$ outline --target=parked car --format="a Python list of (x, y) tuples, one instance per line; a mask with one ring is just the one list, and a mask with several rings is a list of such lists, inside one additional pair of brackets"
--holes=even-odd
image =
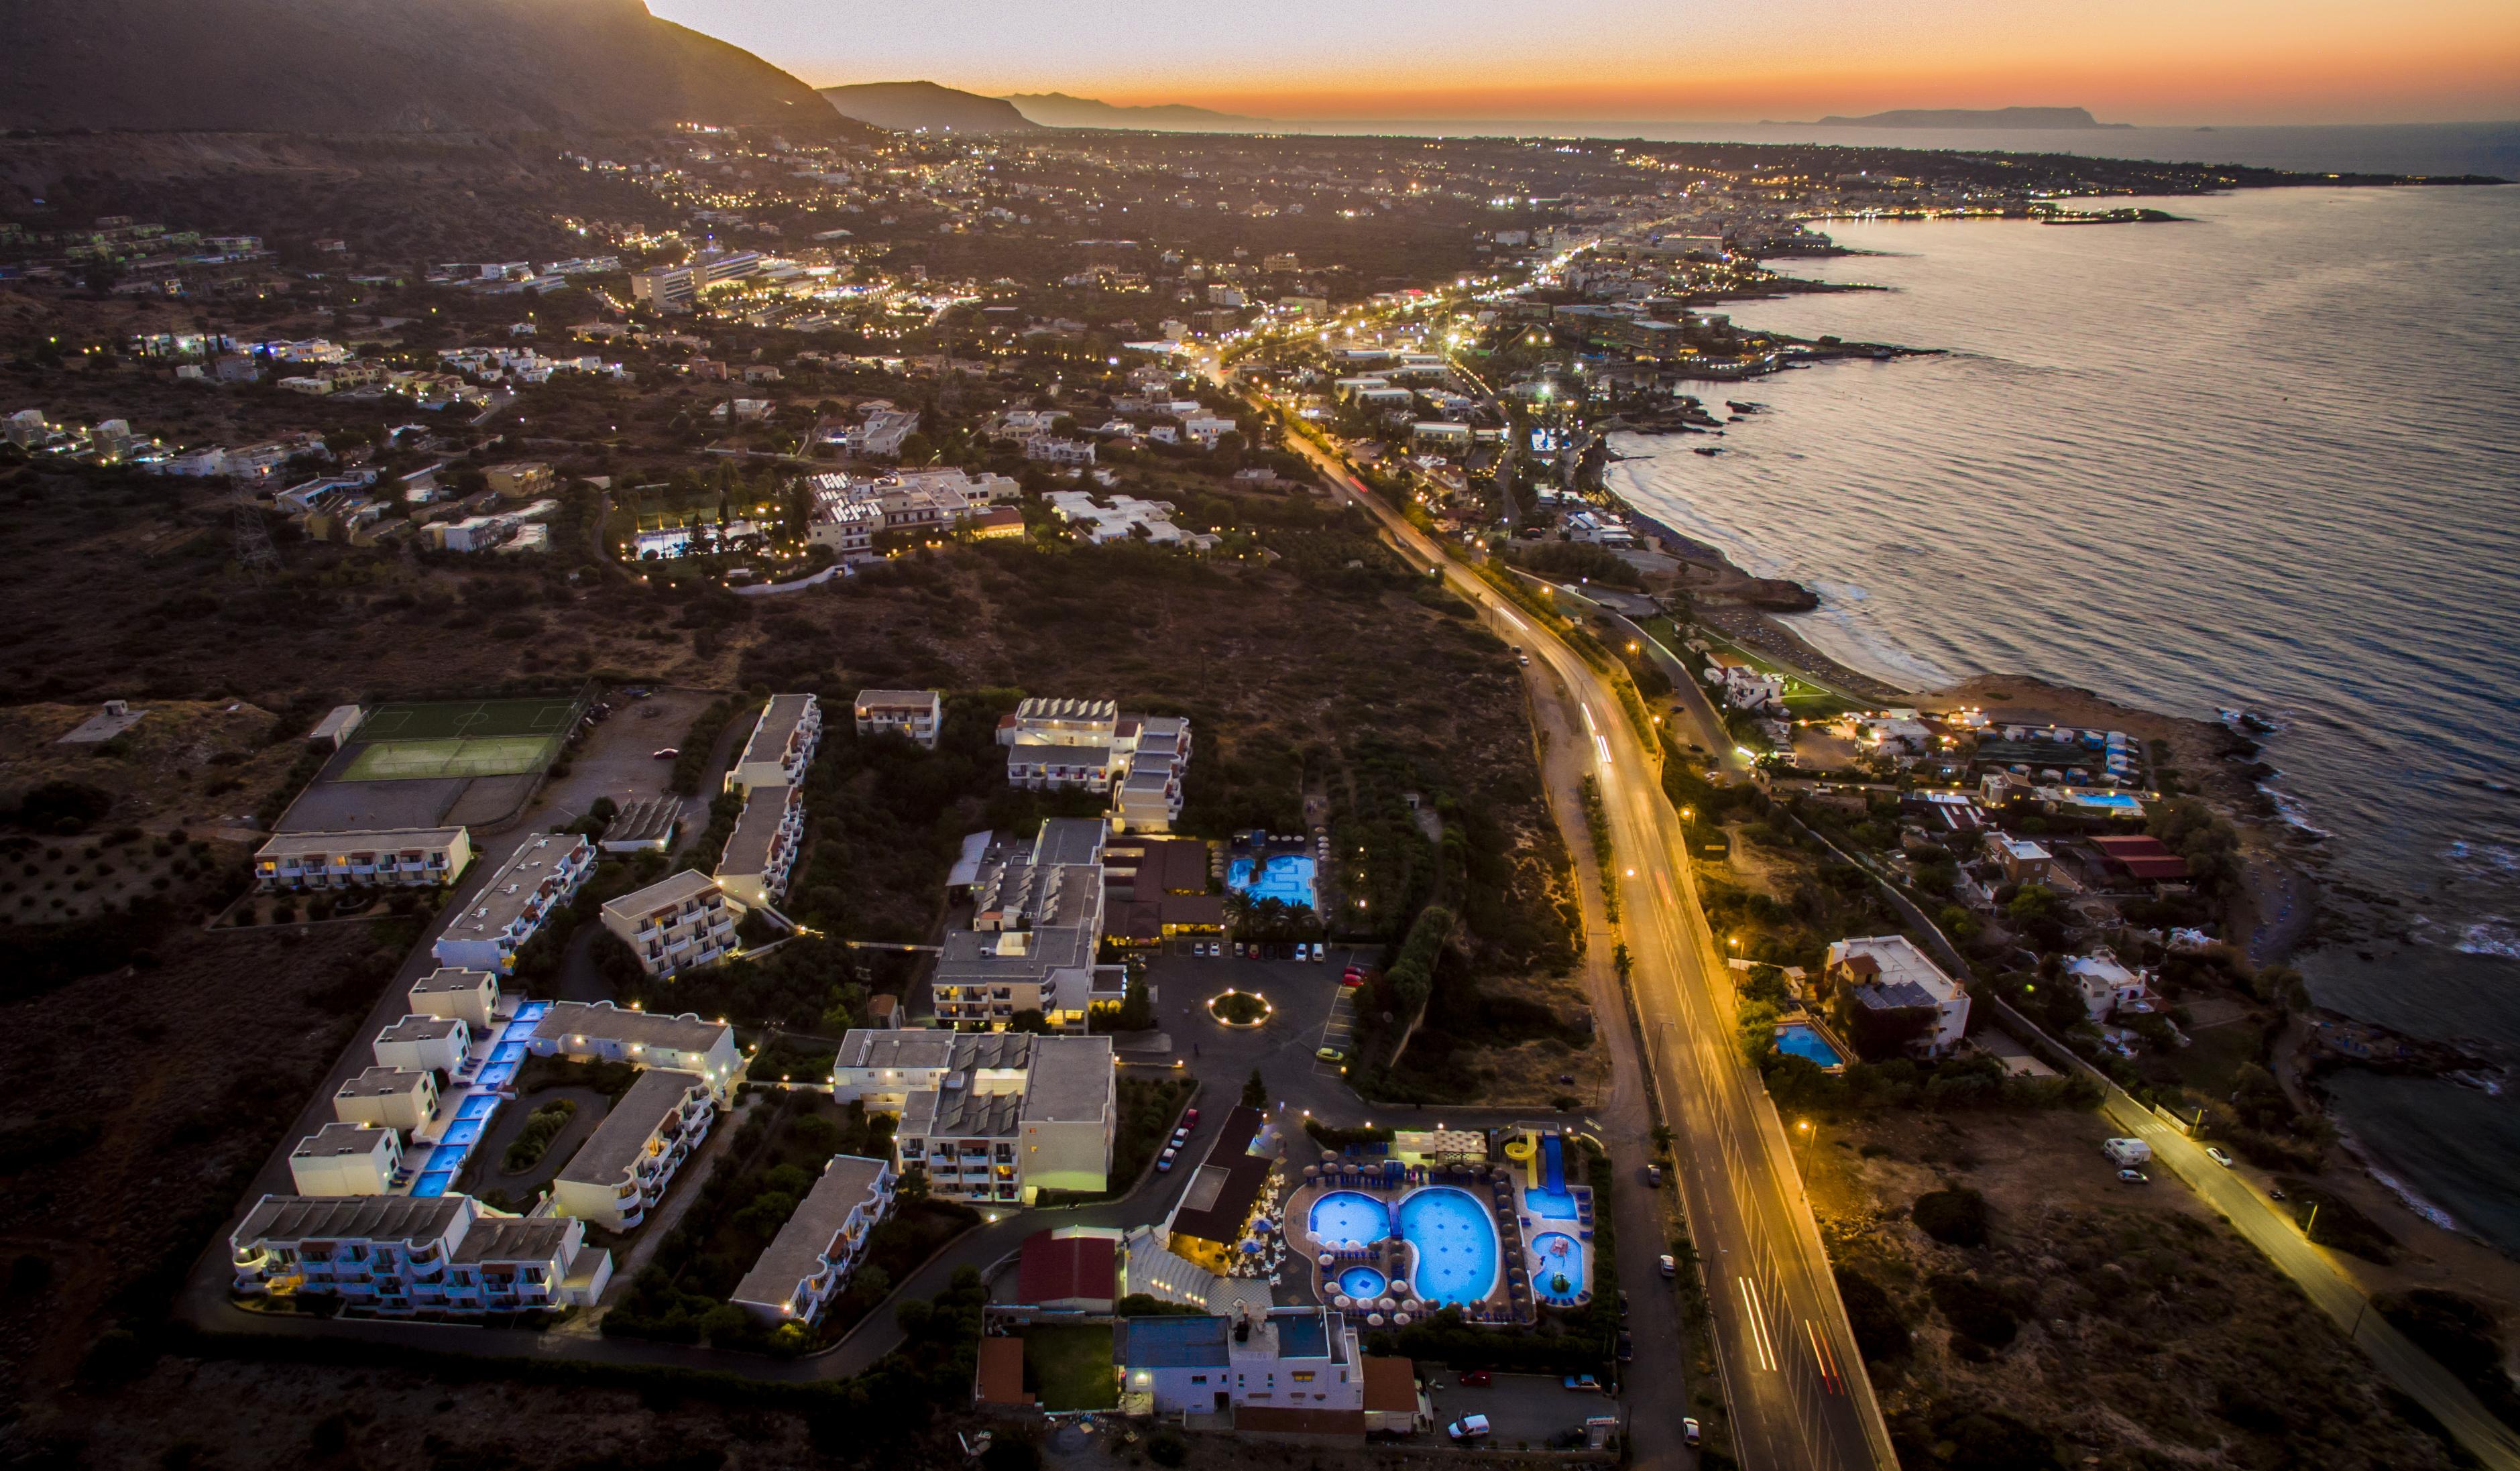
[(1631, 1361), (1634, 1358), (1634, 1348), (1632, 1336), (1623, 1330), (1617, 1337), (1617, 1358), (1621, 1362)]
[(1571, 1374), (1563, 1377), (1561, 1386), (1568, 1391), (1597, 1393), (1602, 1389), (1597, 1377), (1591, 1374)]
[(1483, 1414), (1470, 1414), (1450, 1424), (1447, 1432), (1450, 1439), (1458, 1443), (1488, 1436), (1491, 1432), (1488, 1417)]
[(1195, 1128), (1199, 1118), (1199, 1109), (1192, 1107), (1186, 1110), (1182, 1117), (1181, 1128), (1187, 1131)]
[(1156, 1163), (1158, 1173), (1168, 1173), (1175, 1165), (1179, 1149), (1172, 1147), (1168, 1147), (1163, 1150)]
[(673, 747), (663, 747), (652, 752), (653, 759), (660, 760), (673, 760), (678, 758), (680, 754), (679, 748)]
[(1344, 1063), (1347, 1059), (1347, 1054), (1339, 1048), (1324, 1046), (1316, 1049), (1315, 1055), (1320, 1060), (1338, 1063)]
[(1693, 1417), (1684, 1417), (1682, 1424), (1685, 1445), (1689, 1448), (1699, 1447), (1701, 1436), (1701, 1429), (1698, 1421)]
[(1461, 1387), (1489, 1387), (1492, 1383), (1492, 1373), (1486, 1370), (1473, 1370), (1461, 1373), (1457, 1379)]
[(1658, 1265), (1661, 1275), (1667, 1278), (1676, 1278), (1677, 1269), (1676, 1258), (1670, 1254), (1663, 1254), (1658, 1259)]
[(1624, 1320), (1628, 1313), (1630, 1304), (1628, 1291), (1624, 1288), (1620, 1288), (1618, 1295), (1618, 1308), (1620, 1315)]
[(1171, 1137), (1170, 1141), (1171, 1147), (1178, 1147), (1187, 1141), (1191, 1132), (1188, 1127), (1177, 1128)]
[(2233, 1167), (2233, 1161), (2230, 1155), (2216, 1145), (2207, 1145), (2204, 1151), (2211, 1160), (2223, 1168), (2229, 1169)]
[(2129, 1168), (2118, 1171), (2118, 1179), (2123, 1182), (2133, 1184), (2148, 1184), (2148, 1176), (2140, 1170)]
[(1363, 983), (1365, 978), (1362, 970), (1354, 966), (1350, 966), (1344, 971), (1341, 984), (1343, 989), (1360, 987)]
[(1646, 1178), (1649, 1184), (1658, 1187), (1663, 1181), (1663, 1173), (1661, 1167), (1657, 1164), (1647, 1164), (1645, 1171)]

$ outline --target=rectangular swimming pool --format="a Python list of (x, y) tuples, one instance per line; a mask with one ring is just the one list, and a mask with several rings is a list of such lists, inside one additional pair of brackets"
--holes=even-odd
[(1289, 907), (1300, 905), (1317, 910), (1315, 880), (1315, 859), (1301, 855), (1282, 854), (1257, 861), (1258, 870), (1255, 875), (1255, 859), (1236, 858), (1228, 864), (1227, 879), (1228, 887), (1254, 900), (1275, 899)]

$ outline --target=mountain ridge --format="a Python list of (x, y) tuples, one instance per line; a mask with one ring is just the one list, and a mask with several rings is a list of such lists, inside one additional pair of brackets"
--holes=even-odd
[(1038, 94), (1013, 94), (1003, 99), (1033, 122), (1052, 127), (1106, 128), (1162, 131), (1242, 131), (1244, 126), (1267, 127), (1272, 119), (1231, 113), (1181, 104), (1126, 106), (1057, 92)]
[(1009, 101), (953, 89), (929, 80), (832, 85), (817, 89), (820, 96), (839, 116), (897, 131), (935, 130), (988, 134), (1043, 131), (1043, 125), (1025, 116)]
[(1859, 116), (1831, 114), (1808, 124), (1785, 123), (1780, 125), (1858, 127), (1970, 128), (2037, 128), (2105, 130), (2130, 129), (2132, 124), (2098, 122), (2087, 109), (2076, 107), (2009, 107), (1998, 109), (1899, 109)]

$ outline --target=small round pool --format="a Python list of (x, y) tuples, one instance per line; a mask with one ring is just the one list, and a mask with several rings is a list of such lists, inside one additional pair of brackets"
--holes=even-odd
[(1389, 1210), (1378, 1200), (1360, 1191), (1343, 1190), (1328, 1193), (1313, 1204), (1307, 1221), (1314, 1240), (1331, 1249), (1348, 1242), (1369, 1245), (1391, 1235)]
[(1342, 1294), (1361, 1301), (1381, 1297), (1387, 1286), (1387, 1280), (1381, 1271), (1366, 1267), (1352, 1267), (1341, 1272), (1337, 1278), (1337, 1289)]
[(1531, 1240), (1533, 1290), (1544, 1300), (1558, 1305), (1571, 1304), (1584, 1289), (1584, 1252), (1581, 1242), (1562, 1232), (1545, 1232)]

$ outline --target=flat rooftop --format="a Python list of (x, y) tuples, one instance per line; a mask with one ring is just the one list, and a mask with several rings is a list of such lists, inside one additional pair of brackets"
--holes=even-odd
[(437, 1239), (473, 1205), (471, 1197), (453, 1194), (435, 1197), (387, 1196), (315, 1197), (265, 1194), (230, 1238), (237, 1244), (255, 1241), (291, 1242), (313, 1240), (390, 1240), (423, 1243)]
[(734, 1292), (731, 1300), (777, 1307), (787, 1305), (802, 1281), (819, 1273), (852, 1209), (874, 1203), (889, 1165), (882, 1160), (851, 1155), (835, 1155)]
[(1102, 1120), (1108, 1111), (1114, 1088), (1114, 1043), (1109, 1036), (1066, 1037), (1036, 1037), (1026, 1094), (1025, 1118), (1047, 1121)]
[(699, 1074), (667, 1069), (644, 1070), (625, 1094), (611, 1106), (589, 1138), (556, 1177), (562, 1181), (608, 1186), (617, 1185), (645, 1153), (650, 1140), (684, 1104), (691, 1091), (705, 1087)]
[(691, 1013), (672, 1015), (620, 1008), (609, 1003), (554, 1002), (536, 1023), (533, 1039), (561, 1044), (574, 1038), (609, 1040), (651, 1050), (703, 1053), (711, 1050), (732, 1032), (726, 1024), (706, 1021)]
[(573, 856), (582, 862), (593, 857), (593, 846), (584, 837), (568, 834), (542, 833), (527, 839), (471, 902), (451, 919), (439, 938), (463, 941), (495, 939), (507, 933), (530, 908), (546, 899), (545, 885), (557, 880)]
[(784, 759), (791, 739), (815, 706), (815, 696), (809, 693), (776, 694), (766, 706), (746, 743), (742, 759), (743, 764), (780, 762)]
[(477, 993), (486, 986), (495, 989), (496, 977), (491, 972), (452, 967), (441, 967), (414, 982), (407, 993), (412, 996)]
[(785, 785), (762, 784), (751, 787), (736, 827), (729, 838), (716, 871), (718, 875), (753, 876), (767, 873), (780, 828), (786, 820), (794, 788)]
[(614, 899), (603, 906), (604, 913), (634, 925), (650, 916), (680, 909), (684, 904), (716, 890), (718, 886), (714, 878), (687, 868), (646, 887)]
[(410, 1093), (431, 1075), (418, 1070), (371, 1066), (343, 1083), (335, 1095), (338, 1098), (362, 1098), (398, 1097)]
[(417, 853), (445, 848), (466, 835), (463, 827), (443, 827), (391, 828), (331, 832), (279, 833), (271, 837), (257, 850), (256, 857), (267, 859), (373, 855), (404, 852)]

